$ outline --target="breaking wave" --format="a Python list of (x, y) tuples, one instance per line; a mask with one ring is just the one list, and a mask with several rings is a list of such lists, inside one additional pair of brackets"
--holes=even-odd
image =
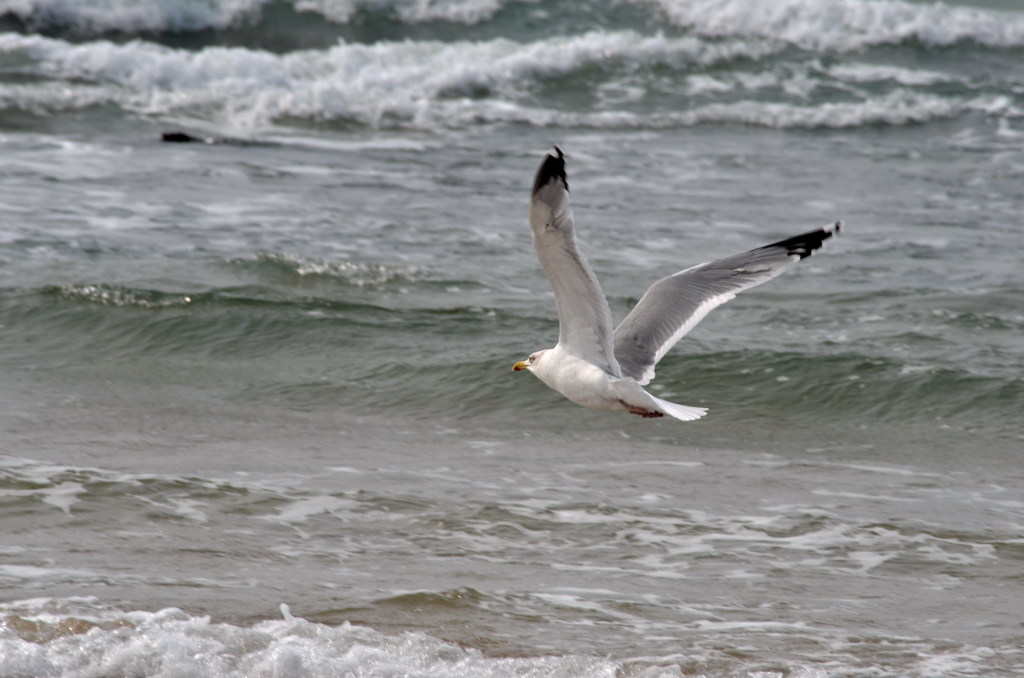
[[(439, 131), (499, 123), (600, 128), (663, 128), (715, 123), (818, 129), (920, 124), (974, 114), (1013, 120), (1024, 115), (1024, 80), (1015, 69), (972, 70), (965, 55), (1000, 62), (1024, 46), (1024, 16), (1007, 12), (885, 1), (834, 0), (822, 3), (797, 0), (775, 3), (663, 0), (602, 8), (627, 13), (612, 29), (561, 5), (477, 0), (443, 2), (316, 0), (289, 3), (243, 0), (216, 2), (73, 3), (24, 0), (7, 4), (4, 21), (21, 29), (0, 34), (0, 110), (57, 113), (111, 106), (135, 116), (192, 120), (230, 133), (257, 134), (270, 128), (311, 125)], [(420, 22), (464, 22), (466, 31), (411, 29)], [(928, 60), (928, 69), (914, 56), (922, 48), (949, 50), (948, 57)], [(262, 25), (284, 10), (292, 13), (284, 24)], [(204, 31), (236, 30), (229, 40)], [(319, 35), (315, 48), (304, 36)], [(46, 31), (57, 24), (75, 28)]]
[[(764, 72), (750, 65), (728, 66), (771, 55), (774, 49), (765, 43), (720, 42), (691, 37), (644, 36), (624, 31), (550, 39), (524, 44), (503, 39), (469, 43), (415, 42), (337, 45), (326, 51), (305, 51), (282, 55), (244, 49), (215, 47), (193, 52), (137, 41), (121, 44), (103, 41), (75, 45), (57, 39), (11, 34), (0, 36), (0, 53), (23, 64), (19, 69), (36, 79), (0, 91), (0, 107), (7, 109), (79, 110), (106, 104), (144, 115), (204, 118), (227, 129), (249, 131), (300, 121), (392, 128), (445, 129), (500, 122), (548, 126), (659, 128), (719, 122), (775, 127), (827, 128), (921, 123), (974, 112), (999, 116), (1020, 117), (1024, 81), (996, 91), (978, 88), (959, 76), (898, 68), (876, 69), (866, 66), (825, 67), (813, 62)], [(679, 80), (665, 81), (666, 74), (677, 74)]]

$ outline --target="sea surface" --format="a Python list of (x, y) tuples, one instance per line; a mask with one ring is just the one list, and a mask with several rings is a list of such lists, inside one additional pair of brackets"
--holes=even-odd
[[(473, 677), (1001, 678), (1024, 675), (1024, 6), (1016, 0), (593, 0), (0, 0), (0, 677)], [(533, 173), (554, 143), (565, 149), (579, 237), (619, 319), (654, 279), (842, 219), (844, 233), (784, 275), (716, 310), (659, 364), (654, 393), (710, 412), (691, 424), (576, 407), (512, 364), (557, 340), (553, 297), (533, 252), (526, 212)], [(192, 143), (163, 142), (174, 131)]]

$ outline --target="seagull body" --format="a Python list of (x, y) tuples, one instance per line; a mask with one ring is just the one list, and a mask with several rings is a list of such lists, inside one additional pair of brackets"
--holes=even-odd
[(530, 207), (530, 219), (536, 253), (554, 291), (559, 323), (559, 338), (555, 348), (538, 351), (514, 365), (513, 369), (530, 371), (551, 388), (579, 405), (601, 410), (621, 411), (649, 418), (668, 415), (687, 422), (705, 416), (707, 409), (671, 403), (653, 396), (643, 388), (654, 376), (654, 367), (663, 355), (715, 307), (734, 298), (736, 293), (770, 280), (791, 264), (809, 256), (840, 230), (840, 222), (740, 254), (691, 267), (655, 282), (619, 326), (613, 329), (610, 309), (594, 273), (577, 245), (562, 151), (557, 147), (542, 163), (535, 178)]

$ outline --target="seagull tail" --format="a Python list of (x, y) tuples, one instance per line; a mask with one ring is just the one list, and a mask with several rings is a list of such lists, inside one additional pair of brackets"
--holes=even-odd
[(657, 406), (663, 413), (683, 421), (692, 421), (705, 416), (708, 410), (704, 408), (689, 406), (674, 403), (660, 399), (652, 395), (651, 397)]

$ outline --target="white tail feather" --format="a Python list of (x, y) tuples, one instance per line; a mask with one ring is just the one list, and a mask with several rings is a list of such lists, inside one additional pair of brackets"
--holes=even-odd
[(663, 413), (683, 421), (692, 421), (705, 416), (707, 412), (707, 408), (693, 407), (670, 402), (651, 396), (658, 407)]

